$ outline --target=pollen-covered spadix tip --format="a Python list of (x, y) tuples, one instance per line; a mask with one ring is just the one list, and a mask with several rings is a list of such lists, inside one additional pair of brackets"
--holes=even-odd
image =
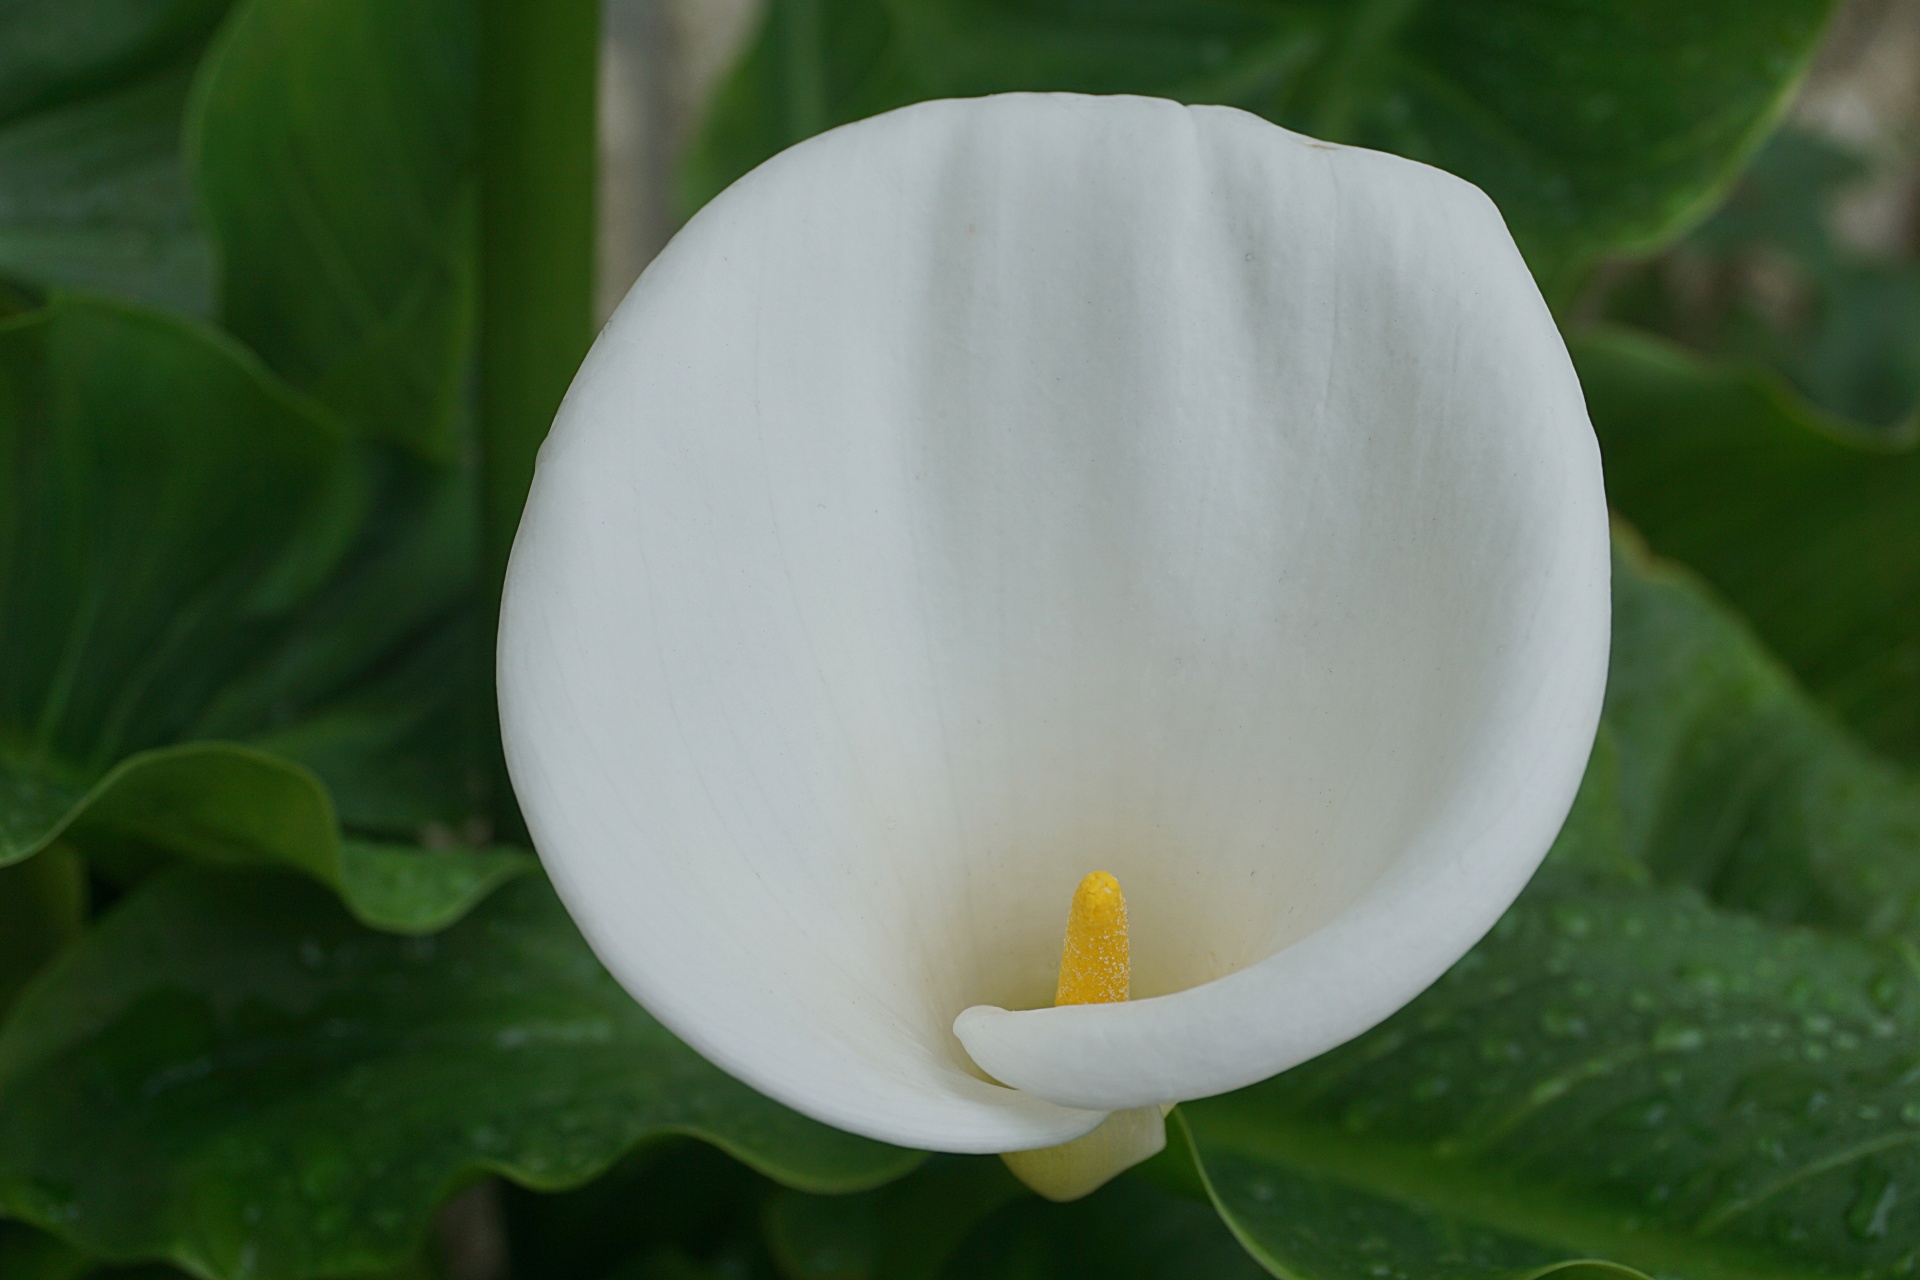
[(1082, 879), (1071, 900), (1055, 996), (1055, 1005), (1106, 1003), (1128, 1000), (1130, 992), (1130, 968), (1126, 902), (1117, 879), (1110, 873), (1096, 870)]

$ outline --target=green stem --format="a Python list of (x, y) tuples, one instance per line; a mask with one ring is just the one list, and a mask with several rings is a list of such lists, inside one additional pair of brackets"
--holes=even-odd
[[(483, 539), (490, 592), (496, 605), (511, 543), (532, 477), (537, 449), (592, 337), (596, 74), (599, 30), (598, 0), (481, 0), (480, 129), (481, 280), (479, 433), (482, 450)], [(502, 786), (494, 809), (509, 832), (518, 826), (509, 791)]]

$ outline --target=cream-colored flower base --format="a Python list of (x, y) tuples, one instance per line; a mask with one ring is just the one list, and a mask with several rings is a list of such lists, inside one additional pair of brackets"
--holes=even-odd
[(1166, 1145), (1164, 1109), (1156, 1105), (1112, 1113), (1099, 1127), (1077, 1140), (1050, 1147), (1002, 1154), (1002, 1160), (1021, 1181), (1038, 1194), (1052, 1201), (1071, 1201), (1091, 1193), (1127, 1169), (1159, 1153)]

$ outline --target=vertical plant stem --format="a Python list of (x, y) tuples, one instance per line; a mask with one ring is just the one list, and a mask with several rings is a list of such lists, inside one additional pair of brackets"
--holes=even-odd
[[(481, 216), (480, 422), (484, 550), (491, 598), (496, 607), (508, 553), (532, 476), (535, 454), (592, 335), (596, 75), (599, 31), (599, 0), (481, 0), (480, 188)], [(502, 776), (494, 808), (497, 820), (511, 832), (519, 822)]]

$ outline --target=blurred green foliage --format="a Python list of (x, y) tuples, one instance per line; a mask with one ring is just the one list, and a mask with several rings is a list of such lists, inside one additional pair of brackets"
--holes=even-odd
[(470, 0), (18, 0), (0, 10), (0, 1277), (470, 1280), (441, 1204), (473, 1206), (515, 1280), (1293, 1277), (1297, 1280), (1896, 1277), (1920, 1258), (1920, 478), (1913, 452), (1920, 379), (1920, 267), (1842, 244), (1829, 216), (1864, 162), (1827, 141), (1773, 129), (1828, 16), (1825, 0), (1312, 3), (1262, 0), (774, 0), (681, 174), (691, 206), (779, 148), (834, 124), (925, 97), (1027, 88), (1135, 92), (1238, 105), (1312, 133), (1394, 150), (1461, 172), (1494, 195), (1567, 323), (1620, 517), (1613, 667), (1594, 764), (1547, 868), (1496, 931), (1428, 993), (1362, 1039), (1260, 1086), (1182, 1107), (1168, 1153), (1076, 1205), (1038, 1202), (990, 1158), (922, 1157), (829, 1130), (750, 1092), (676, 1042), (601, 971), (524, 851), (495, 842), (473, 387), (478, 322), (476, 16)]
[(1820, 410), (1897, 444), (1911, 441), (1917, 428), (1915, 408), (1920, 396), (1920, 262), (1911, 254), (1850, 245), (1833, 231), (1836, 203), (1873, 178), (1873, 166), (1862, 155), (1803, 130), (1786, 128), (1772, 138), (1713, 217), (1665, 253), (1647, 261), (1623, 265), (1596, 283), (1594, 305), (1610, 318), (1667, 336), (1702, 353), (1738, 358), (1772, 372)]
[(773, 0), (759, 40), (725, 88), (686, 170), (689, 208), (776, 151), (821, 129), (918, 100), (1020, 90), (1138, 93), (1241, 107), (1310, 135), (1405, 154), (1466, 177), (1492, 194), (1551, 297), (1605, 252), (1657, 243), (1714, 199), (1767, 129), (1808, 58), (1829, 5), (1826, 0), (1717, 0), (1680, 6), (1637, 0), (1585, 0), (1549, 5), (1503, 0), (1272, 3), (1259, 0), (1135, 0), (1113, 5), (1072, 0)]

